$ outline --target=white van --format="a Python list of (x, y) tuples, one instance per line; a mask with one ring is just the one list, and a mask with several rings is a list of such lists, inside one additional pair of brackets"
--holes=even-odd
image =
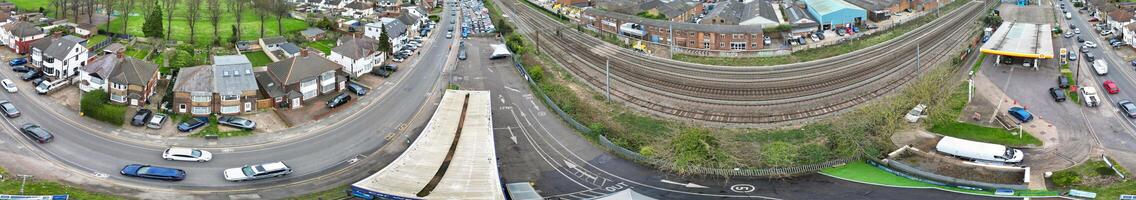
[(1094, 61), (1093, 62), (1093, 66), (1092, 66), (1097, 75), (1101, 75), (1102, 76), (1107, 74), (1108, 72), (1108, 67), (1107, 63), (1104, 62), (1104, 60), (1096, 60)]
[(1071, 13), (1067, 12), (1065, 12), (1065, 17), (1067, 20), (1071, 20)]

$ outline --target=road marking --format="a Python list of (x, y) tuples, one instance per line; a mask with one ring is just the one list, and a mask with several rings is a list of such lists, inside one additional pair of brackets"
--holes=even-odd
[[(512, 91), (516, 92), (520, 92), (519, 90), (506, 86), (503, 87), (505, 88)], [(526, 99), (527, 98), (531, 96), (526, 95)]]
[[(586, 189), (593, 189), (571, 178), (563, 171), (559, 168), (549, 159), (550, 155), (546, 155), (541, 147), (537, 146), (533, 139), (531, 135), (528, 134), (528, 130), (523, 127), (523, 123), (520, 118), (517, 117), (517, 112), (514, 110), (510, 110), (514, 120), (516, 121), (518, 125), (521, 125), (520, 129), (522, 133), (536, 152), (549, 166), (553, 166), (552, 169), (563, 176), (570, 181)], [(525, 115), (522, 111), (520, 115)]]
[(511, 128), (507, 129), (510, 134), (510, 139), (515, 143), (513, 144), (518, 144), (517, 139), (517, 138)]
[(708, 187), (696, 184), (691, 182), (685, 183), (685, 184), (668, 180), (664, 179), (661, 179), (661, 182), (664, 183), (678, 185), (683, 186), (689, 188), (708, 188)]
[(752, 192), (756, 190), (756, 187), (752, 185), (748, 184), (738, 184), (730, 186), (730, 190), (734, 192), (741, 193), (747, 193)]
[(109, 176), (108, 174), (97, 172), (93, 172), (94, 176), (101, 178), (108, 178)]

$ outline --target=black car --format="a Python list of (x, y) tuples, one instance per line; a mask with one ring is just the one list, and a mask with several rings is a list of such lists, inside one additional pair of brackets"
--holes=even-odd
[(1049, 92), (1056, 102), (1062, 102), (1066, 100), (1066, 95), (1064, 90), (1063, 89), (1053, 88), (1049, 88)]
[(373, 69), (370, 73), (375, 75), (378, 76), (386, 78), (387, 76), (388, 78), (391, 73), (389, 71), (379, 68), (377, 69)]
[(255, 129), (256, 123), (250, 120), (238, 117), (228, 116), (223, 116), (217, 119), (219, 124), (228, 126), (242, 129), (249, 130)]
[(1118, 102), (1118, 105), (1127, 116), (1131, 118), (1136, 118), (1136, 104), (1128, 100), (1122, 100)]
[(21, 115), (20, 111), (10, 102), (5, 100), (4, 101), (0, 101), (0, 110), (2, 110), (5, 116), (9, 118), (15, 118), (20, 116)]
[(37, 78), (40, 78), (42, 75), (38, 72), (34, 70), (29, 70), (23, 75), (21, 77), (22, 80), (27, 81)]
[(1086, 41), (1085, 40), (1079, 36), (1077, 38), (1078, 43), (1082, 43)]
[(329, 100), (328, 99), (327, 106), (329, 108), (334, 108), (344, 104), (351, 100), (351, 96), (346, 93), (340, 93), (340, 94), (336, 96)]
[(398, 69), (398, 67), (394, 64), (386, 64), (381, 67), (382, 69), (387, 70), (393, 72), (397, 71)]
[(1069, 88), (1070, 84), (1068, 77), (1064, 76), (1058, 76), (1057, 79), (1057, 81), (1059, 88), (1064, 88), (1062, 89)]
[(141, 109), (136, 112), (132, 118), (131, 123), (131, 125), (136, 126), (143, 126), (151, 116), (153, 113), (151, 110), (147, 109)]
[(184, 170), (174, 168), (137, 164), (131, 164), (124, 167), (119, 173), (126, 176), (138, 177), (161, 180), (174, 181), (179, 181), (184, 180), (187, 174)]
[(15, 72), (25, 73), (31, 70), (27, 67), (23, 65), (18, 65), (20, 66), (12, 66), (11, 69)]
[(195, 117), (182, 122), (178, 124), (177, 129), (182, 132), (187, 132), (192, 131), (192, 130), (203, 126), (208, 123), (209, 119), (205, 117)]
[(27, 123), (22, 125), (20, 129), (25, 135), (35, 140), (39, 143), (47, 143), (53, 140), (54, 137), (51, 133), (39, 126), (31, 123)]
[(1089, 53), (1085, 53), (1085, 57), (1084, 55), (1086, 61), (1091, 62), (1095, 61), (1095, 56), (1093, 54)]
[(347, 84), (347, 89), (352, 92), (359, 96), (364, 96), (368, 93), (368, 88), (365, 87), (360, 84), (357, 83), (352, 81), (348, 81)]

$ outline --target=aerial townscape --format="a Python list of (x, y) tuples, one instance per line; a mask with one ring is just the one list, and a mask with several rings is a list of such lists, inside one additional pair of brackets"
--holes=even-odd
[(267, 199), (300, 200), (673, 200), (735, 199), (802, 200), (1077, 199), (1136, 200), (1136, 135), (1136, 0), (0, 0), (0, 59), (10, 66), (0, 71), (0, 200), (244, 200)]

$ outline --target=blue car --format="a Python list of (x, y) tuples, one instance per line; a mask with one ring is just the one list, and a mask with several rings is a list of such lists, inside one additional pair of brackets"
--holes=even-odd
[(178, 124), (177, 129), (182, 132), (188, 132), (201, 127), (208, 123), (209, 119), (205, 117), (195, 117), (195, 118), (185, 121), (182, 122)]
[(154, 179), (172, 181), (178, 181), (183, 180), (186, 176), (186, 172), (180, 169), (146, 165), (138, 164), (131, 164), (124, 167), (120, 172), (122, 175), (129, 176), (137, 177)]
[(9, 61), (9, 65), (12, 66), (17, 66), (26, 64), (27, 62), (26, 58), (22, 58), (16, 58)]
[(1013, 107), (1008, 110), (1009, 114), (1017, 119), (1023, 123), (1030, 122), (1033, 118), (1032, 114), (1028, 111), (1021, 107)]

